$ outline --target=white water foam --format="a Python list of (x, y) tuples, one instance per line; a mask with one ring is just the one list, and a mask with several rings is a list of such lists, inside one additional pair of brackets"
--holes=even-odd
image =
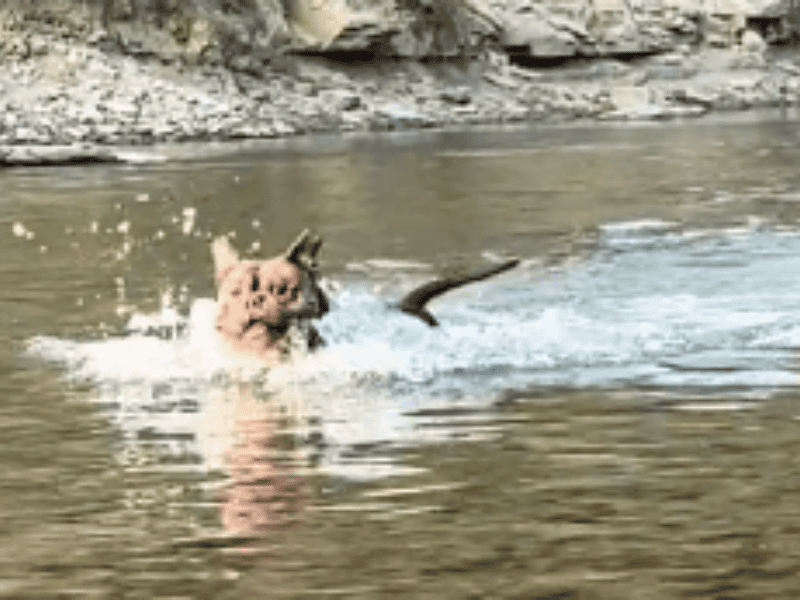
[[(729, 351), (733, 362), (737, 351), (800, 346), (800, 275), (800, 236), (754, 232), (747, 236), (680, 234), (672, 224), (648, 222), (612, 225), (604, 229), (596, 251), (590, 258), (563, 268), (543, 270), (535, 264), (449, 294), (430, 305), (442, 325), (434, 329), (391, 308), (385, 298), (373, 291), (368, 281), (338, 291), (332, 300), (332, 311), (319, 324), (328, 345), (323, 352), (267, 374), (280, 384), (290, 376), (302, 382), (325, 382), (328, 386), (399, 385), (426, 393), (434, 391), (442, 377), (466, 395), (472, 391), (496, 391), (490, 380), (497, 374), (499, 387), (524, 380), (535, 386), (537, 372), (564, 373), (565, 384), (578, 368), (656, 366), (682, 356), (711, 351)], [(167, 307), (156, 315), (133, 314), (126, 336), (84, 342), (40, 337), (31, 341), (30, 350), (48, 359), (64, 363), (73, 378), (124, 381), (173, 378), (208, 379), (234, 370), (259, 369), (225, 353), (212, 327), (215, 302), (197, 298), (185, 319)]]

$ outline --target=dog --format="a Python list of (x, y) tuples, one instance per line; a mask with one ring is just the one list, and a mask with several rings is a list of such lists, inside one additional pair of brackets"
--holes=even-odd
[[(283, 254), (264, 260), (241, 260), (226, 238), (221, 236), (212, 242), (212, 249), (218, 295), (218, 309), (216, 328), (226, 342), (237, 352), (270, 361), (286, 358), (294, 348), (313, 350), (325, 344), (312, 322), (329, 312), (329, 302), (319, 283), (319, 276), (316, 258), (322, 243), (321, 238), (305, 229)], [(414, 289), (403, 297), (395, 306), (398, 310), (420, 319), (433, 328), (440, 324), (425, 306), (434, 298), (461, 285), (482, 280), (515, 267), (520, 262), (515, 257), (466, 274), (435, 279)]]
[(305, 229), (283, 254), (266, 260), (242, 260), (225, 237), (216, 238), (212, 244), (218, 300), (216, 328), (225, 342), (236, 352), (267, 360), (277, 360), (287, 356), (294, 342), (313, 350), (324, 342), (310, 321), (320, 318), (329, 311), (329, 302), (318, 283), (316, 256), (322, 240)]

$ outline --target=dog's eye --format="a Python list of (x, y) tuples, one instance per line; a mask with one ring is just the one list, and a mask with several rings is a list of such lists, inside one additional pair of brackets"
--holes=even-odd
[(252, 291), (256, 291), (258, 290), (260, 286), (260, 282), (259, 278), (257, 274), (253, 275), (252, 285), (251, 287)]
[(290, 300), (293, 301), (297, 299), (299, 292), (299, 288), (297, 287), (292, 287), (290, 291)]
[(279, 295), (283, 295), (286, 293), (288, 285), (284, 283), (279, 287), (278, 292)]

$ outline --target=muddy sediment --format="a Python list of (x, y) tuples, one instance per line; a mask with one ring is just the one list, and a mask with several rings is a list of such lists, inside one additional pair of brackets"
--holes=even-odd
[(101, 38), (85, 41), (56, 35), (38, 34), (27, 37), (25, 52), (3, 57), (0, 81), (0, 164), (26, 164), (118, 160), (113, 147), (162, 143), (289, 137), (311, 133), (397, 130), (515, 122), (584, 119), (618, 120), (690, 117), (717, 110), (739, 110), (765, 106), (794, 105), (800, 102), (800, 69), (791, 58), (772, 60), (763, 52), (754, 52), (737, 47), (722, 49), (684, 49), (629, 61), (602, 59), (556, 68), (522, 67), (512, 63), (498, 52), (467, 63), (398, 61), (367, 63), (318, 57), (291, 57), (281, 70), (270, 70), (254, 75), (234, 71), (222, 65), (192, 65), (104, 50)]

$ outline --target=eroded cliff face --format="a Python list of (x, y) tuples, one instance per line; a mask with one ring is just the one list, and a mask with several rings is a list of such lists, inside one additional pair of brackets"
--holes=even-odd
[(86, 41), (108, 51), (118, 50), (126, 54), (156, 57), (165, 61), (179, 61), (197, 64), (223, 64), (242, 69), (255, 69), (267, 62), (288, 45), (291, 36), (284, 18), (289, 0), (142, 0), (7, 0), (0, 3), (0, 53), (24, 58), (37, 53), (35, 38), (38, 32), (59, 33), (64, 37)]
[[(115, 152), (108, 148), (179, 142), (281, 137), (305, 134), (402, 129), (573, 119), (662, 119), (699, 115), (711, 110), (739, 110), (757, 106), (800, 106), (800, 61), (767, 53), (764, 38), (750, 29), (729, 39), (737, 45), (722, 49), (702, 29), (674, 35), (672, 51), (627, 61), (602, 56), (597, 24), (577, 25), (566, 17), (550, 17), (561, 27), (558, 40), (568, 50), (602, 57), (554, 71), (515, 65), (508, 52), (536, 52), (546, 48), (524, 23), (539, 23), (538, 33), (550, 40), (541, 20), (510, 19), (506, 13), (467, 13), (467, 0), (447, 14), (425, 13), (423, 0), (409, 0), (405, 6), (365, 1), (344, 7), (338, 27), (315, 30), (312, 11), (336, 6), (325, 0), (296, 0), (306, 12), (297, 12), (297, 5), (269, 0), (195, 0), (195, 4), (151, 0), (138, 6), (69, 1), (46, 3), (14, 1), (0, 6), (0, 165), (137, 159), (137, 153)], [(381, 54), (421, 57), (457, 54), (481, 55), (480, 61), (379, 61)], [(331, 61), (329, 57), (296, 55), (367, 48), (356, 60)], [(428, 20), (414, 21), (413, 14), (424, 14)], [(517, 9), (527, 0), (515, 0)]]
[(667, 51), (684, 44), (729, 47), (740, 43), (744, 31), (749, 30), (771, 41), (780, 41), (792, 36), (796, 25), (800, 25), (800, 10), (794, 10), (787, 0), (361, 0), (294, 0), (285, 13), (290, 32), (295, 34), (290, 46), (296, 50), (336, 50), (369, 49), (383, 55), (418, 58), (482, 54), (487, 47), (513, 55), (536, 57), (605, 56), (626, 56)]
[(44, 0), (0, 0), (0, 53), (25, 57), (38, 51), (30, 35), (37, 27), (56, 28), (65, 36), (82, 38), (109, 50), (195, 64), (221, 64), (240, 71), (257, 74), (286, 53), (316, 53), (364, 51), (376, 56), (419, 58), (484, 55), (487, 48), (518, 56), (547, 57), (636, 55), (670, 50), (682, 44), (706, 43), (717, 46), (737, 44), (748, 25), (768, 38), (786, 37), (791, 12), (770, 0), (628, 0)]

